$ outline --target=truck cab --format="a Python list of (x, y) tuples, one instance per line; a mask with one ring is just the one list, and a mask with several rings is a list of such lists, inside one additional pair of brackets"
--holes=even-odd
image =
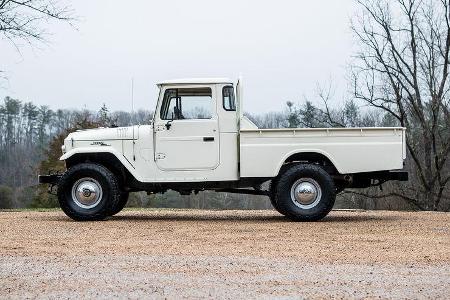
[[(76, 220), (92, 220), (103, 219), (119, 212), (125, 206), (129, 192), (144, 191), (151, 193), (163, 193), (169, 189), (185, 194), (207, 190), (223, 192), (255, 194), (268, 196), (277, 211), (293, 220), (317, 220), (323, 218), (332, 208), (336, 194), (346, 188), (361, 188), (391, 180), (407, 180), (407, 173), (399, 172), (406, 156), (404, 128), (384, 128), (260, 129), (242, 114), (242, 80), (235, 85), (232, 80), (224, 78), (168, 80), (158, 83), (159, 95), (153, 119), (151, 124), (114, 128), (103, 128), (79, 131), (69, 134), (64, 142), (62, 159), (66, 162), (67, 171), (63, 174), (40, 176), (40, 182), (57, 186), (59, 203), (65, 213)], [(268, 181), (268, 189), (260, 187)]]
[(227, 79), (199, 79), (195, 80), (181, 80), (165, 81), (158, 84), (160, 90), (158, 103), (155, 112), (153, 124), (153, 150), (154, 158), (151, 162), (156, 165), (147, 169), (155, 169), (155, 173), (151, 181), (224, 181), (239, 180), (238, 159), (238, 117), (234, 85), (232, 81)]

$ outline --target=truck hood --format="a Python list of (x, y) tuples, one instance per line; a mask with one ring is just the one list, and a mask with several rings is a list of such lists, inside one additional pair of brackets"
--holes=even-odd
[(137, 139), (139, 130), (138, 131), (138, 126), (132, 126), (128, 127), (106, 128), (89, 129), (83, 130), (79, 130), (75, 132), (71, 133), (67, 136), (66, 140), (81, 141), (97, 141), (114, 140)]

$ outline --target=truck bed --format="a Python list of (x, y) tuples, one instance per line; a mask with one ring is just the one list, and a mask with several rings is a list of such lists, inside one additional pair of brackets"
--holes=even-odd
[(334, 165), (340, 174), (348, 174), (389, 170), (403, 169), (403, 161), (406, 157), (405, 134), (405, 128), (396, 127), (388, 128), (353, 128), (287, 129), (240, 129), (240, 177), (272, 177), (276, 175), (284, 162), (291, 156), (297, 153), (319, 153), (328, 158)]

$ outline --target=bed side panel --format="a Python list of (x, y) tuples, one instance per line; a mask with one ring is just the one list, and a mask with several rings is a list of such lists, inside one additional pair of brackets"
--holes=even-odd
[(290, 130), (247, 130), (241, 131), (240, 151), (241, 171), (241, 177), (272, 177), (277, 175), (281, 166), (288, 157), (296, 153), (305, 152), (316, 152), (327, 156), (341, 174), (345, 174), (376, 171), (403, 169), (403, 129), (373, 129), (312, 129)]

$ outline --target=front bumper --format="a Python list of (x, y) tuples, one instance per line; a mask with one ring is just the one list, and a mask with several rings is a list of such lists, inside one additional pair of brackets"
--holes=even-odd
[(58, 184), (59, 180), (60, 179), (62, 175), (60, 174), (50, 174), (46, 175), (40, 175), (38, 176), (38, 180), (39, 184), (49, 184), (54, 185)]

